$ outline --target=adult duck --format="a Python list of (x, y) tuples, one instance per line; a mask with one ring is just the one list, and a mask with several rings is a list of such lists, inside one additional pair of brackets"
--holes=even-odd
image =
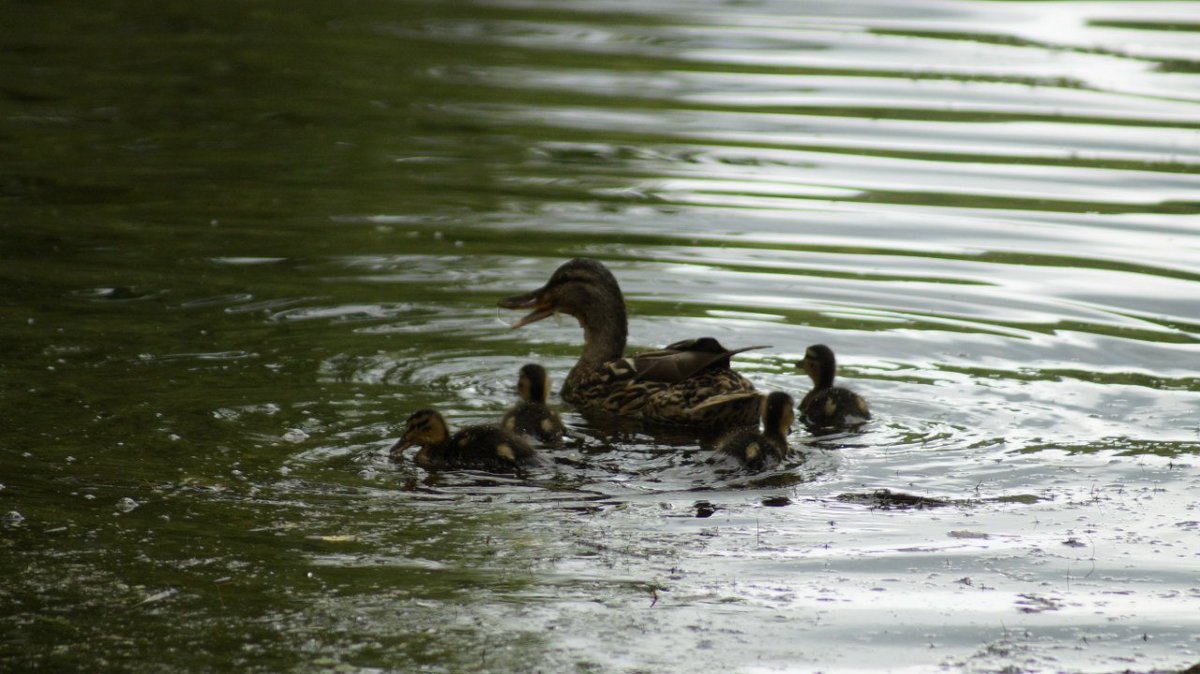
[(755, 346), (730, 351), (711, 337), (679, 341), (660, 351), (624, 356), (628, 331), (626, 309), (622, 293), (614, 276), (600, 261), (578, 257), (561, 265), (545, 285), (534, 291), (500, 300), (499, 307), (517, 310), (533, 310), (511, 326), (517, 329), (561, 312), (576, 317), (585, 334), (582, 354), (565, 379), (560, 392), (563, 400), (587, 411), (599, 411), (649, 422), (709, 428), (757, 425), (760, 399), (752, 384), (730, 367), (730, 357)]

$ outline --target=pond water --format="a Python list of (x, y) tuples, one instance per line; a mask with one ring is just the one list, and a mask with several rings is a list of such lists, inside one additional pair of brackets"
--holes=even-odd
[[(1027, 671), (1108, 672), (1182, 669), (1200, 661), (1200, 4), (1194, 2), (748, 1), (216, 2), (210, 3), (14, 3), (0, 29), (0, 593), (0, 670), (674, 672)], [(792, 364), (813, 343), (837, 350), (844, 382), (870, 400), (876, 417), (859, 431), (817, 438), (796, 427), (785, 465), (757, 476), (720, 468), (692, 437), (599, 427), (562, 405), (571, 439), (527, 476), (425, 471), (386, 459), (409, 411), (436, 405), (455, 426), (496, 419), (512, 403), (519, 366), (540, 361), (558, 385), (580, 352), (581, 330), (570, 318), (510, 330), (496, 300), (538, 287), (562, 261), (578, 255), (604, 260), (626, 291), (633, 351), (709, 334), (730, 345), (772, 344), (735, 362), (760, 388), (802, 395), (808, 384)]]

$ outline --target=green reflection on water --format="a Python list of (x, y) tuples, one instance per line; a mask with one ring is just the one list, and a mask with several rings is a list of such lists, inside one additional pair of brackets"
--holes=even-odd
[[(544, 578), (569, 516), (522, 507), (475, 484), (458, 491), (376, 462), (406, 410), (429, 401), (455, 400), (465, 380), (493, 375), (437, 370), (439, 359), (574, 357), (579, 346), (477, 334), (451, 318), (480, 319), (504, 292), (475, 290), (478, 273), (524, 258), (558, 259), (605, 245), (615, 261), (653, 261), (623, 248), (719, 247), (730, 242), (693, 233), (513, 232), (490, 224), (559, 204), (585, 204), (617, 214), (642, 203), (670, 206), (657, 196), (597, 193), (661, 176), (634, 165), (638, 152), (597, 157), (560, 153), (546, 166), (529, 166), (530, 146), (547, 141), (626, 143), (636, 148), (688, 143), (686, 129), (639, 134), (564, 129), (488, 116), (489, 106), (773, 112), (962, 122), (1028, 120), (1152, 126), (1152, 121), (849, 107), (692, 106), (621, 92), (606, 96), (465, 83), (447, 73), (505, 66), (649, 72), (688, 71), (937, 79), (1079, 86), (1062, 79), (714, 63), (639, 53), (598, 54), (455, 38), (455, 29), (487, 34), (493, 21), (565, 23), (559, 10), (406, 2), (248, 4), (223, 1), (200, 6), (129, 3), (64, 6), (24, 2), (7, 14), (0, 50), (0, 263), (0, 513), (18, 511), (24, 520), (0, 527), (0, 561), (11, 576), (0, 594), (0, 669), (261, 670), (364, 668), (524, 671), (548, 657), (549, 639), (518, 619), (547, 597), (522, 593)], [(1196, 281), (1197, 274), (1130, 261), (985, 251), (977, 255), (864, 246), (789, 245), (738, 240), (737, 247), (833, 255), (875, 255), (1103, 270)], [(884, 203), (1079, 212), (1196, 213), (1196, 203), (1120, 205), (871, 190), (860, 200)], [(1167, 332), (1071, 322), (948, 324), (945, 316), (913, 312), (904, 327), (949, 333), (1074, 330), (1145, 342), (1193, 344), (1200, 326), (1173, 320)], [(1196, 390), (1196, 380), (1143, 374), (970, 369), (963, 374)], [(808, 311), (779, 311), (788, 324), (883, 333), (897, 322)], [(851, 273), (813, 269), (785, 273), (829, 279), (981, 285), (987, 282), (904, 273)], [(673, 303), (639, 295), (630, 306), (646, 317), (690, 317), (721, 306), (705, 298)], [(1031, 163), (1183, 173), (1186, 164), (1031, 158)], [(577, 592), (582, 603), (608, 593), (647, 599), (653, 580), (617, 578)], [(998, 157), (832, 147), (820, 151), (950, 161), (1009, 161)], [(591, 12), (569, 15), (579, 25), (657, 27), (662, 18)], [(1159, 444), (1124, 438), (1088, 446), (1095, 451), (1197, 452), (1192, 443)], [(512, 396), (482, 387), (470, 412), (491, 411)], [(710, 264), (731, 274), (784, 273), (718, 258)], [(451, 281), (410, 265), (440, 259), (463, 276)], [(643, 548), (625, 541), (635, 556), (676, 554), (674, 540)], [(382, 257), (377, 274), (336, 259)], [(767, 139), (738, 146), (806, 150)], [(365, 304), (362, 315), (319, 312)]]
[[(85, 486), (82, 479), (70, 494), (89, 507), (72, 509), (67, 519), (45, 519), (34, 510), (21, 528), (8, 528), (0, 545), (21, 578), (3, 597), (10, 609), (7, 636), (0, 643), (0, 660), (12, 667), (172, 669), (253, 667), (266, 669), (389, 662), (394, 666), (435, 661), (448, 668), (471, 665), (488, 656), (506, 668), (516, 656), (507, 646), (519, 646), (521, 663), (535, 658), (540, 639), (517, 626), (498, 643), (490, 627), (456, 621), (457, 607), (507, 596), (524, 588), (538, 562), (526, 543), (510, 536), (504, 516), (465, 516), (451, 505), (405, 511), (362, 507), (371, 500), (349, 494), (341, 497), (301, 496), (295, 488), (274, 492), (240, 483), (202, 487), (158, 482), (148, 490), (114, 486)], [(135, 493), (142, 505), (124, 515), (113, 511), (120, 495)], [(428, 560), (447, 559), (446, 550), (458, 551), (447, 564)], [(348, 532), (363, 541), (340, 542)], [(21, 481), (8, 486), (21, 491)]]
[[(349, 467), (299, 466), (285, 479), (279, 470), (297, 448), (280, 437), (293, 428), (330, 441), (339, 429), (376, 442), (397, 411), (372, 405), (353, 422), (355, 396), (380, 396), (379, 387), (319, 380), (321, 354), (373, 353), (381, 346), (325, 321), (264, 321), (292, 298), (320, 297), (333, 305), (361, 300), (359, 286), (320, 282), (318, 259), (348, 251), (370, 251), (391, 240), (370, 228), (330, 224), (331, 213), (492, 210), (493, 197), (473, 189), (490, 174), (460, 161), (489, 145), (470, 141), (476, 130), (430, 106), (446, 94), (426, 70), (459, 59), (458, 47), (415, 46), (379, 33), (337, 28), (349, 11), (400, 21), (453, 20), (463, 8), (401, 3), (361, 3), (341, 10), (313, 2), (283, 7), (212, 3), (202, 10), (153, 4), (64, 9), (24, 3), (0, 45), (6, 157), (0, 171), (0, 483), (0, 511), (19, 511), (24, 520), (0, 531), (0, 556), (12, 579), (1, 596), (0, 668), (63, 670), (323, 669), (341, 664), (403, 668), (425, 664), (459, 672), (484, 662), (503, 671), (537, 660), (540, 638), (519, 627), (505, 631), (456, 619), (456, 606), (472, 606), (521, 590), (537, 564), (528, 542), (505, 534), (511, 513), (482, 518), (451, 504), (380, 503), (369, 495), (321, 496)], [(382, 289), (394, 303), (427, 299), (428, 285)], [(280, 260), (259, 266), (219, 264), (216, 257), (260, 255)], [(411, 350), (447, 346), (444, 335), (405, 340)], [(431, 239), (405, 243), (407, 254), (424, 255), (439, 245)], [(347, 544), (307, 538), (346, 534), (358, 537)], [(432, 157), (433, 165), (396, 161), (407, 154)], [(117, 506), (127, 497), (141, 504), (126, 514)]]
[(1104, 19), (1090, 19), (1087, 24), (1094, 26), (1103, 27), (1124, 28), (1135, 30), (1178, 31), (1187, 32), (1200, 32), (1200, 23), (1194, 23), (1175, 21), (1147, 21)]

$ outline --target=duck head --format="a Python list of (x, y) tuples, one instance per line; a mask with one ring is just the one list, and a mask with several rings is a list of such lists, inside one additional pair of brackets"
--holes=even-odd
[(533, 310), (513, 324), (512, 328), (519, 328), (544, 319), (557, 313), (564, 313), (577, 318), (585, 334), (584, 360), (603, 362), (622, 356), (627, 336), (626, 310), (621, 290), (614, 276), (601, 262), (585, 258), (576, 258), (561, 265), (540, 289), (500, 300), (498, 306), (508, 309)]
[(527, 364), (520, 369), (517, 390), (520, 398), (525, 401), (545, 404), (549, 387), (549, 375), (541, 365), (535, 364)]
[(433, 409), (427, 408), (413, 412), (407, 420), (403, 437), (391, 448), (391, 454), (394, 458), (401, 452), (413, 446), (429, 447), (444, 444), (449, 438), (449, 433), (447, 425), (441, 414)]
[(789, 434), (794, 418), (794, 402), (791, 396), (783, 392), (771, 392), (764, 400), (762, 413), (764, 432), (777, 435), (784, 438)]
[(836, 361), (833, 351), (828, 347), (822, 344), (817, 344), (807, 348), (804, 359), (796, 362), (796, 366), (804, 370), (812, 380), (816, 388), (828, 388), (832, 386), (836, 371)]

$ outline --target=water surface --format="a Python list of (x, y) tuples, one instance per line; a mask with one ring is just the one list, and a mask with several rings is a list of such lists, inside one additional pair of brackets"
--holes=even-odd
[[(349, 3), (213, 3), (199, 9), (137, 2), (62, 8), (20, 2), (0, 36), (0, 384), (0, 618), (4, 670), (491, 671), (1143, 671), (1181, 669), (1200, 661), (1200, 470), (1200, 233), (1200, 5), (1186, 2), (425, 2)], [(560, 262), (580, 254), (604, 260), (620, 280), (630, 309), (631, 350), (709, 334), (730, 345), (773, 344), (736, 360), (760, 388), (802, 394), (807, 384), (791, 364), (814, 342), (837, 350), (844, 382), (870, 399), (876, 418), (861, 431), (818, 438), (796, 428), (788, 463), (753, 476), (713, 464), (694, 437), (599, 427), (563, 406), (572, 438), (527, 476), (427, 472), (385, 458), (410, 410), (435, 405), (456, 425), (496, 419), (511, 402), (518, 367), (541, 361), (559, 383), (579, 353), (581, 331), (570, 318), (509, 330), (496, 300), (540, 285)]]

